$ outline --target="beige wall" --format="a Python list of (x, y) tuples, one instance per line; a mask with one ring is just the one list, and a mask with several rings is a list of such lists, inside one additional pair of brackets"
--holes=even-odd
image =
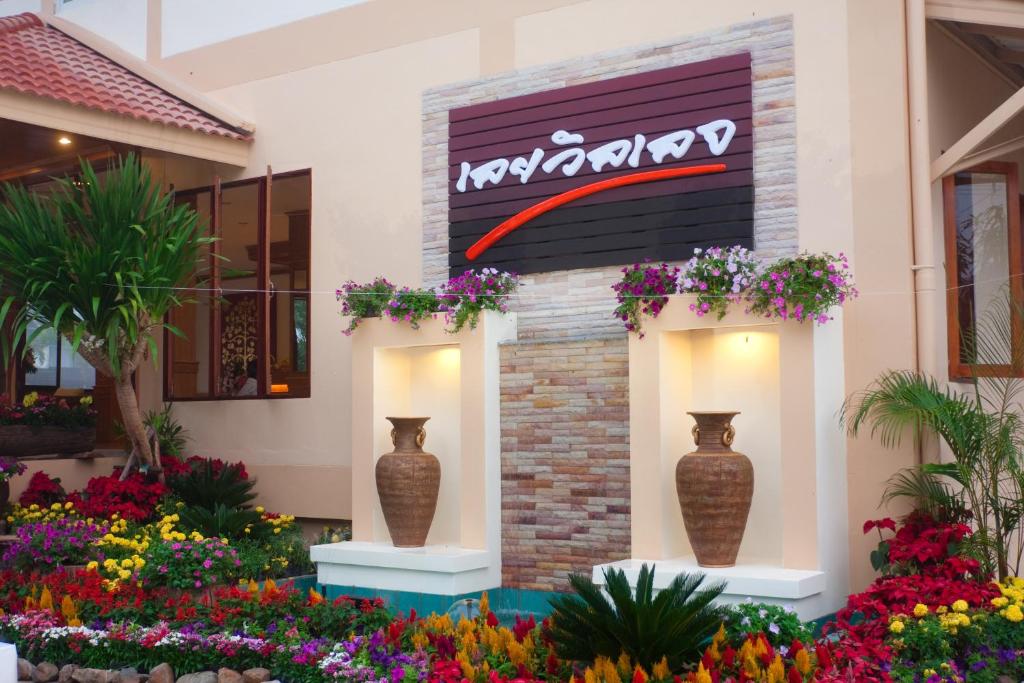
[[(200, 453), (243, 458), (278, 491), (302, 491), (303, 481), (336, 482), (322, 501), (299, 495), (288, 511), (325, 518), (349, 514), (350, 422), (350, 340), (342, 336), (332, 291), (346, 279), (366, 280), (380, 273), (403, 284), (420, 282), (421, 159), (420, 98), (425, 89), (513, 68), (525, 68), (703, 31), (753, 19), (792, 14), (795, 28), (798, 223), (801, 248), (848, 252), (864, 295), (845, 314), (845, 392), (857, 390), (884, 369), (914, 365), (907, 176), (902, 3), (891, 0), (742, 0), (725, 3), (667, 0), (623, 3), (616, 0), (500, 2), (377, 0), (369, 3), (157, 61), (154, 65), (205, 91), (257, 124), (256, 139), (248, 169), (216, 168), (224, 179), (261, 175), (269, 162), (276, 172), (309, 167), (313, 169), (312, 398), (299, 400), (178, 404), (179, 416), (190, 427)], [(913, 462), (913, 452), (887, 453), (865, 442), (850, 442), (848, 459), (851, 566), (854, 588), (868, 581), (867, 542), (861, 539), (859, 523), (874, 515), (882, 481), (898, 467)], [(168, 161), (168, 177), (180, 187), (206, 182), (207, 168)], [(152, 376), (142, 386), (148, 403), (159, 401), (158, 383)]]

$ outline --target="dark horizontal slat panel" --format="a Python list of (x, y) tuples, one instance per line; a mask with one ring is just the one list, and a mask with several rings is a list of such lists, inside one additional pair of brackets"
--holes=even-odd
[[(610, 217), (598, 220), (551, 226), (537, 226), (526, 224), (505, 237), (492, 249), (523, 244), (538, 244), (579, 237), (592, 237), (629, 232), (644, 231), (677, 226), (697, 225), (701, 226), (752, 219), (753, 213), (752, 204), (737, 204), (697, 209), (685, 212), (673, 211), (658, 213), (647, 212), (626, 216)], [(449, 250), (454, 253), (466, 250), (487, 232), (483, 232), (449, 239)]]
[(754, 245), (752, 237), (721, 241), (707, 239), (690, 243), (683, 243), (611, 252), (603, 252), (496, 263), (488, 263), (482, 260), (472, 264), (450, 267), (450, 274), (454, 277), (471, 268), (493, 267), (502, 270), (524, 274), (613, 266), (623, 266), (649, 259), (654, 262), (667, 261), (685, 261), (691, 257), (695, 248), (706, 249), (713, 246), (726, 247), (736, 245), (752, 249)]
[[(638, 169), (661, 166), (673, 163), (695, 163), (718, 158), (709, 150), (703, 139), (698, 136), (682, 159), (678, 160), (668, 156), (658, 165), (646, 150), (642, 153)], [(752, 152), (753, 144), (751, 120), (736, 120), (737, 130), (727, 149), (728, 153)], [(484, 192), (490, 189), (510, 185), (522, 184), (519, 178), (507, 173), (504, 179), (497, 185), (489, 183), (479, 191), (469, 181), (464, 194)], [(460, 176), (461, 168), (460, 164), (451, 164), (449, 168), (449, 192), (457, 193), (456, 184)], [(539, 166), (528, 182), (533, 183), (552, 177), (565, 177), (558, 168), (551, 174), (546, 174)], [(573, 177), (579, 178), (584, 176), (608, 173), (607, 167), (599, 172), (594, 172), (588, 160)], [(487, 157), (484, 162), (503, 157), (512, 160), (520, 156), (529, 159), (533, 148), (512, 154), (499, 154), (495, 157)], [(588, 151), (610, 141), (623, 138), (619, 136), (583, 144), (583, 150)], [(664, 134), (676, 131), (676, 127), (652, 132), (646, 136), (648, 142)], [(550, 150), (545, 148), (545, 160), (565, 147), (551, 146)], [(480, 163), (475, 161), (470, 163), (475, 168)]]
[(718, 72), (749, 68), (751, 61), (750, 53), (739, 54), (609, 79), (565, 87), (461, 107), (449, 111), (449, 122), (455, 122), (505, 112), (598, 95), (606, 91), (611, 80), (619, 90), (642, 87), (671, 80), (678, 80)]
[[(749, 168), (710, 175), (663, 180), (627, 186), (601, 192), (583, 198), (571, 203), (572, 206), (582, 206), (680, 193), (694, 192), (720, 188), (753, 185), (753, 171)], [(511, 216), (535, 204), (533, 199), (515, 201), (499, 202), (492, 204), (455, 209), (449, 209), (449, 224), (492, 217)], [(607, 176), (614, 177), (614, 173)]]
[[(462, 136), (449, 138), (449, 151), (451, 159), (455, 162), (462, 161), (457, 152), (482, 147), (489, 147), (505, 142), (525, 140), (532, 146), (542, 146), (555, 130), (563, 129), (573, 133), (583, 134), (585, 138), (599, 138), (604, 130), (607, 135), (620, 136), (646, 132), (638, 123), (669, 116), (677, 117), (678, 122), (672, 129), (692, 128), (720, 118), (737, 119), (752, 117), (749, 90), (745, 101), (732, 90), (722, 97), (699, 96), (707, 100), (705, 106), (690, 106), (682, 109), (674, 100), (669, 100), (630, 107), (582, 113), (554, 122), (544, 121)], [(617, 126), (615, 132), (611, 132), (611, 126)]]
[[(551, 256), (626, 250), (666, 244), (687, 243), (702, 240), (730, 240), (753, 237), (753, 221), (752, 217), (747, 220), (694, 226), (680, 225), (636, 232), (626, 232), (629, 223), (623, 222), (623, 231), (618, 234), (564, 239), (555, 241), (505, 246), (500, 242), (483, 254), (479, 261), (487, 260), (496, 263), (534, 258), (545, 258)], [(469, 263), (464, 252), (450, 252), (449, 265), (457, 266)]]
[[(510, 201), (547, 198), (599, 181), (639, 172), (644, 169), (635, 169), (625, 165), (613, 171), (605, 170), (599, 173), (579, 174), (569, 177), (560, 174), (548, 176), (524, 184), (520, 183), (487, 188), (464, 193), (449, 194), (449, 210), (456, 210), (469, 207)], [(672, 164), (662, 164), (652, 165), (648, 170), (654, 169), (696, 166), (707, 164), (725, 164), (729, 171), (752, 169), (752, 156), (748, 151), (697, 160), (686, 159)], [(664, 181), (651, 181), (657, 183)]]
[[(598, 205), (582, 205), (572, 204), (564, 206), (535, 218), (520, 230), (530, 227), (550, 227), (617, 217), (639, 215), (643, 213), (684, 212), (695, 209), (753, 203), (753, 186), (744, 186), (674, 194), (633, 200), (606, 203)], [(508, 216), (450, 224), (449, 229), (450, 238), (485, 234)]]
[(594, 97), (509, 112), (463, 122), (451, 123), (448, 134), (452, 138), (485, 131), (545, 121), (558, 121), (586, 111), (597, 111), (645, 104), (677, 98), (681, 111), (686, 109), (687, 97), (696, 102), (702, 96), (717, 96), (735, 89), (745, 89), (749, 99), (751, 86), (749, 69), (718, 73), (691, 80), (667, 82), (644, 88), (617, 92), (613, 90)]

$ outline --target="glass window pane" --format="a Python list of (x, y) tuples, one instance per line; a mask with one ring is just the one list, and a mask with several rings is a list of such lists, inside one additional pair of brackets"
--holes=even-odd
[[(25, 382), (26, 386), (35, 387), (56, 387), (58, 379), (58, 348), (56, 332), (51, 327), (47, 327), (32, 343), (25, 358), (26, 367)], [(29, 324), (29, 336), (41, 327), (40, 323), (34, 322)]]
[(226, 260), (221, 263), (221, 284), (224, 294), (221, 304), (221, 351), (219, 360), (221, 376), (220, 393), (225, 396), (258, 396), (258, 333), (259, 297), (258, 293), (260, 197), (258, 180), (249, 183), (222, 189), (221, 233), (220, 250)]
[(271, 217), (269, 223), (271, 280), (273, 285), (271, 300), (271, 313), (272, 395), (309, 397), (308, 319), (309, 311), (308, 276), (310, 256), (310, 176), (306, 174), (274, 179), (272, 185)]
[(61, 365), (60, 386), (64, 388), (92, 390), (95, 386), (96, 380), (96, 373), (94, 368), (80, 355), (72, 351), (71, 343), (66, 339), (60, 339), (61, 346), (60, 361)]
[[(199, 398), (211, 396), (210, 379), (210, 344), (211, 298), (208, 292), (198, 291), (193, 296), (196, 302), (185, 304), (170, 313), (169, 322), (181, 331), (185, 337), (179, 337), (173, 334), (168, 335), (171, 367), (169, 373), (170, 384), (168, 394), (170, 398)], [(176, 197), (178, 203), (187, 203), (198, 212), (205, 228), (204, 234), (209, 234), (211, 222), (211, 191), (204, 191)], [(196, 285), (198, 289), (209, 287), (208, 281), (210, 268), (209, 247), (204, 247), (197, 271)]]
[(1007, 364), (1011, 363), (1010, 340), (985, 345), (985, 358), (977, 358), (971, 340), (975, 332), (977, 319), (996, 306), (1006, 307), (1003, 316), (1009, 313), (1006, 287), (1009, 275), (1007, 179), (1004, 174), (964, 171), (955, 176), (956, 200), (956, 220), (957, 274), (960, 331), (965, 341), (961, 345), (961, 363)]

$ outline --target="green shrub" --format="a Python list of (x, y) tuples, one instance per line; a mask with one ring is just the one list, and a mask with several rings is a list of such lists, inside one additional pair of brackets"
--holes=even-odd
[(704, 574), (681, 574), (654, 596), (654, 568), (644, 564), (640, 571), (635, 597), (624, 572), (613, 568), (604, 571), (606, 596), (588, 576), (573, 575), (568, 578), (575, 593), (554, 598), (550, 601), (553, 608), (551, 633), (558, 656), (566, 660), (589, 663), (602, 656), (615, 660), (623, 652), (648, 672), (664, 657), (673, 671), (700, 658), (704, 648), (721, 624), (724, 611), (711, 603), (725, 590), (724, 582), (702, 588)]

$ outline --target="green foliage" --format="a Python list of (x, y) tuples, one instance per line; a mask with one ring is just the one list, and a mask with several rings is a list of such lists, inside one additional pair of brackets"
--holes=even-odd
[[(179, 290), (192, 282), (206, 245), (210, 243), (195, 211), (186, 205), (176, 205), (133, 154), (113, 164), (100, 179), (86, 160), (82, 160), (79, 179), (63, 178), (52, 196), (44, 196), (14, 184), (4, 184), (0, 206), (0, 268), (3, 290), (9, 294), (0, 308), (0, 319), (12, 325), (13, 335), (3, 340), (5, 356), (21, 341), (28, 347), (50, 324), (78, 350), (82, 345), (86, 359), (108, 374), (120, 375), (122, 365), (131, 365), (136, 352), (147, 345), (155, 353), (154, 332), (165, 327), (177, 334), (177, 330), (163, 322), (165, 314), (186, 301)], [(31, 322), (42, 324), (35, 332), (27, 332)]]
[(423, 289), (413, 289), (404, 287), (395, 293), (391, 300), (386, 305), (384, 313), (393, 321), (404, 321), (410, 323), (413, 329), (418, 329), (420, 321), (434, 317), (441, 309), (441, 303), (437, 295), (433, 290)]
[(248, 509), (256, 496), (254, 492), (255, 481), (247, 478), (240, 464), (228, 464), (209, 459), (190, 459), (187, 471), (168, 478), (167, 484), (174, 496), (185, 504), (186, 509), (202, 508), (209, 512), (215, 511), (219, 506), (231, 509)]
[(777, 605), (748, 601), (726, 607), (724, 622), (729, 642), (742, 642), (747, 634), (763, 633), (773, 647), (784, 646), (788, 647), (795, 641), (812, 642), (812, 634), (805, 623), (800, 619), (794, 610)]
[(613, 568), (605, 569), (605, 586), (608, 596), (588, 577), (574, 574), (568, 578), (575, 593), (552, 598), (551, 633), (558, 655), (566, 660), (590, 663), (601, 655), (616, 660), (622, 652), (648, 671), (665, 656), (672, 671), (699, 659), (704, 648), (720, 625), (724, 611), (711, 603), (724, 591), (722, 582), (703, 588), (704, 574), (681, 574), (654, 596), (654, 568), (644, 564), (640, 571), (635, 597), (624, 572)]
[(182, 527), (198, 531), (205, 537), (236, 539), (251, 537), (265, 538), (269, 533), (269, 528), (261, 522), (261, 515), (253, 510), (226, 506), (222, 503), (217, 503), (211, 508), (197, 506), (182, 508), (179, 514)]
[[(150, 410), (145, 412), (142, 423), (156, 434), (162, 456), (168, 456), (181, 457), (184, 453), (188, 440), (187, 431), (181, 423), (176, 420), (172, 413), (173, 403), (166, 403), (162, 409), (158, 411)], [(119, 438), (124, 436), (124, 428), (120, 422), (115, 422), (114, 428)]]
[[(852, 437), (866, 429), (886, 447), (898, 447), (908, 432), (919, 444), (923, 439), (939, 437), (952, 455), (952, 462), (924, 464), (898, 473), (890, 480), (883, 501), (904, 498), (937, 519), (961, 521), (969, 517), (976, 527), (968, 548), (986, 571), (997, 572), (1001, 579), (1021, 570), (1024, 504), (1024, 469), (1021, 465), (1024, 431), (1019, 393), (1024, 386), (1019, 378), (991, 376), (979, 373), (967, 389), (946, 389), (935, 379), (914, 371), (891, 371), (882, 375), (866, 390), (849, 398), (842, 409), (842, 419)], [(986, 311), (965, 343), (973, 358), (986, 366), (1004, 363), (1013, 333), (1012, 317), (1022, 314), (1020, 308), (1008, 298)], [(1014, 359), (1012, 364), (1018, 367), (1023, 359)]]

